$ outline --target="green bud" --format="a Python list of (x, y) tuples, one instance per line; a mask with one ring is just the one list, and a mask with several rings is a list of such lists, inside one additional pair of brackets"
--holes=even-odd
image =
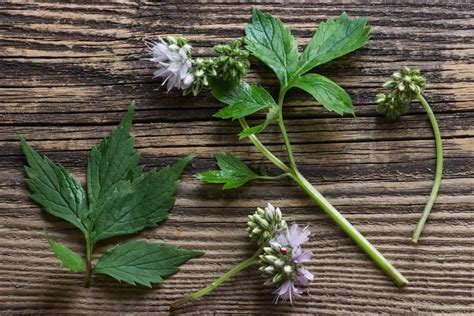
[(267, 263), (273, 264), (278, 260), (279, 260), (278, 258), (272, 255), (265, 255), (264, 257), (264, 261), (269, 262)]
[(274, 274), (276, 270), (275, 269), (273, 266), (268, 266), (263, 269), (265, 273), (270, 274), (270, 275)]
[(280, 283), (283, 279), (284, 278), (282, 273), (278, 273), (272, 278), (272, 282), (275, 284), (276, 284)]
[(283, 267), (283, 271), (286, 275), (290, 276), (293, 272), (294, 271), (292, 267), (290, 265), (286, 265)]

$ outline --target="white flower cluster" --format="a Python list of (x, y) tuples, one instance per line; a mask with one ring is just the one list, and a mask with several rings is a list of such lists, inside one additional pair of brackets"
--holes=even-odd
[(164, 79), (162, 85), (167, 85), (167, 92), (174, 88), (181, 90), (188, 89), (192, 85), (194, 80), (191, 57), (191, 46), (188, 44), (186, 39), (169, 36), (166, 41), (160, 37), (159, 42), (149, 41), (145, 42), (149, 50), (152, 54), (152, 58), (146, 59), (156, 63), (159, 69), (154, 72), (154, 77), (159, 77)]

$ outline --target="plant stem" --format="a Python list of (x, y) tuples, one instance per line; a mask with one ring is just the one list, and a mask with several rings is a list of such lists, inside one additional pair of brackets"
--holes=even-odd
[(87, 239), (86, 242), (86, 275), (84, 288), (88, 288), (90, 285), (92, 274), (92, 256), (93, 246), (91, 242)]
[[(373, 260), (375, 264), (389, 276), (397, 286), (402, 286), (408, 284), (408, 280), (364, 237), (333, 205), (318, 191), (310, 184), (298, 170), (294, 158), (290, 142), (286, 130), (282, 115), (281, 115), (284, 96), (286, 91), (285, 87), (280, 93), (278, 102), (280, 107), (279, 125), (283, 136), (289, 159), (291, 165), (290, 169), (269, 151), (260, 141), (256, 135), (252, 135), (249, 137), (252, 142), (257, 148), (261, 152), (278, 167), (286, 173), (290, 173), (290, 175), (295, 181), (326, 213), (335, 223), (339, 225), (346, 234)], [(243, 128), (249, 128), (244, 119), (239, 120)]]
[(336, 209), (324, 196), (301, 175), (297, 169), (293, 176), (293, 178), (304, 191), (318, 204), (333, 221), (339, 225), (342, 229), (376, 264), (383, 271), (390, 277), (397, 286), (407, 285), (408, 281), (384, 256)]
[(282, 89), (279, 94), (278, 102), (279, 110), (278, 118), (278, 122), (284, 141), (288, 156), (288, 160), (290, 164), (290, 168), (296, 170), (297, 168), (292, 149), (287, 133), (285, 124), (283, 118), (283, 103), (285, 94), (287, 90), (286, 89)]
[(245, 260), (238, 264), (218, 278), (206, 287), (194, 293), (177, 300), (170, 305), (170, 310), (174, 310), (180, 306), (189, 302), (193, 300), (201, 297), (213, 291), (223, 283), (238, 273), (255, 264), (259, 263), (258, 256), (261, 254), (263, 247), (261, 247), (249, 258)]
[(259, 179), (268, 180), (278, 180), (282, 179), (286, 177), (291, 177), (291, 174), (289, 173), (282, 173), (282, 174), (275, 176), (259, 176)]
[[(290, 172), (290, 168), (289, 168), (277, 157), (267, 148), (265, 147), (255, 135), (256, 134), (253, 134), (248, 137), (258, 150), (266, 157), (276, 166), (281, 169), (284, 173)], [(243, 129), (245, 129), (249, 128), (249, 126), (246, 121), (245, 118), (240, 118), (239, 121)]]
[(432, 110), (424, 97), (420, 94), (418, 94), (417, 98), (427, 113), (430, 120), (435, 138), (436, 152), (436, 160), (437, 158), (436, 167), (435, 178), (429, 199), (424, 209), (422, 216), (419, 221), (413, 233), (412, 242), (416, 244), (417, 243), (428, 217), (437, 197), (441, 182), (443, 170), (443, 156), (442, 141), (439, 128), (434, 114)]

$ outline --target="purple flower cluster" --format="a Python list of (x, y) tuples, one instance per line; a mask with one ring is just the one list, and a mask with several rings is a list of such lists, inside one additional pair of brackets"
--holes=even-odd
[[(302, 294), (302, 290), (296, 286), (307, 286), (314, 278), (313, 274), (303, 267), (302, 264), (308, 262), (312, 256), (312, 252), (302, 250), (301, 245), (308, 241), (311, 233), (306, 227), (302, 229), (296, 224), (294, 224), (289, 228), (280, 232), (272, 239), (270, 243), (273, 249), (278, 251), (282, 254), (288, 256), (287, 265), (283, 267), (294, 267), (292, 275), (281, 283), (281, 285), (273, 292), (276, 296), (275, 301), (277, 302), (281, 300), (283, 302), (290, 301), (291, 304), (295, 298), (299, 298)], [(287, 254), (289, 248), (291, 251)]]

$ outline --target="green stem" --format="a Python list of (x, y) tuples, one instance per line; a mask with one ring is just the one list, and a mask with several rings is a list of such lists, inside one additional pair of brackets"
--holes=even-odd
[(297, 168), (292, 149), (286, 129), (286, 127), (283, 118), (283, 105), (284, 97), (286, 93), (287, 89), (282, 89), (280, 92), (278, 100), (279, 111), (278, 118), (278, 122), (284, 141), (288, 156), (288, 160), (290, 164), (290, 168), (296, 170)]
[(442, 141), (439, 128), (434, 113), (425, 99), (420, 93), (417, 97), (420, 102), (427, 113), (430, 120), (435, 138), (436, 150), (436, 169), (435, 178), (429, 199), (424, 209), (422, 216), (417, 224), (412, 237), (412, 242), (416, 244), (419, 238), (427, 220), (431, 210), (436, 200), (437, 196), (440, 186), (442, 177), (443, 169), (443, 156)]
[(170, 305), (170, 310), (175, 310), (180, 306), (189, 302), (196, 299), (208, 294), (213, 291), (223, 283), (238, 273), (253, 265), (258, 264), (259, 260), (258, 257), (261, 253), (264, 247), (261, 247), (249, 258), (245, 260), (238, 264), (218, 278), (206, 287), (194, 293), (177, 300)]
[(282, 174), (275, 176), (259, 176), (259, 179), (268, 180), (278, 180), (282, 179), (286, 177), (291, 177), (291, 173), (282, 173)]
[[(253, 134), (248, 137), (258, 150), (266, 157), (276, 166), (281, 169), (284, 173), (290, 172), (290, 168), (289, 168), (277, 157), (267, 148), (266, 148), (254, 134)], [(243, 129), (245, 129), (249, 128), (249, 126), (246, 121), (245, 118), (240, 118), (239, 121)]]
[(86, 240), (86, 274), (85, 283), (84, 287), (87, 288), (90, 286), (92, 274), (92, 258), (93, 244), (88, 240)]
[(408, 280), (370, 243), (344, 216), (340, 214), (338, 210), (313, 186), (301, 175), (297, 169), (292, 177), (304, 191), (318, 204), (333, 221), (339, 225), (342, 229), (376, 264), (383, 271), (390, 277), (397, 286), (402, 286), (408, 284)]

